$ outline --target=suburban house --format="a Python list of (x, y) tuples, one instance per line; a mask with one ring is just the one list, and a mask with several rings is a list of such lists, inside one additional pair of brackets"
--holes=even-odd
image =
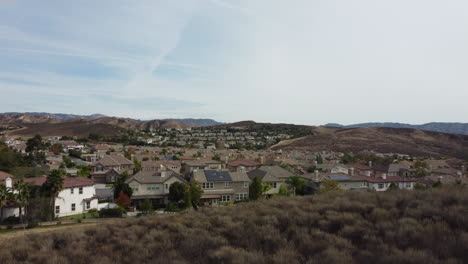
[(196, 181), (204, 191), (201, 197), (201, 202), (205, 204), (218, 204), (221, 202), (231, 202), (244, 200), (248, 198), (250, 180), (245, 172), (232, 172), (221, 170), (198, 170), (193, 172), (192, 181)]
[(154, 204), (159, 205), (163, 205), (168, 203), (168, 198), (169, 190), (171, 185), (176, 182), (181, 182), (183, 183), (187, 181), (180, 175), (170, 170), (164, 169), (157, 171), (141, 171), (129, 178), (126, 182), (132, 188), (133, 192), (131, 199), (132, 199), (133, 204), (137, 205), (143, 200), (148, 199), (152, 200)]
[[(64, 177), (63, 188), (60, 192), (55, 200), (55, 217), (59, 217), (80, 214), (85, 213), (91, 209), (98, 209), (98, 201), (95, 188), (95, 184), (92, 179), (77, 177)], [(45, 175), (41, 177), (29, 178), (25, 178), (24, 181), (36, 186), (41, 186), (45, 183), (47, 178)]]
[(129, 160), (123, 156), (119, 155), (104, 155), (101, 159), (93, 163), (91, 167), (92, 167), (91, 177), (94, 179), (96, 183), (113, 183), (118, 178), (116, 177), (125, 171), (132, 175), (133, 162)]
[(269, 184), (272, 188), (265, 194), (275, 194), (279, 193), (279, 191), (280, 185), (284, 183), (286, 181), (283, 179), (281, 179), (275, 176), (275, 173), (272, 173), (271, 170), (267, 171), (259, 169), (256, 169), (251, 171), (247, 172), (247, 174), (250, 180), (252, 180), (256, 177), (259, 177), (264, 183)]
[(279, 166), (275, 165), (276, 166), (262, 166), (258, 168), (247, 173), (250, 178), (250, 175), (266, 175), (262, 177), (268, 176), (267, 179), (269, 178), (274, 179), (272, 178), (277, 179), (281, 182), (284, 182), (290, 177), (295, 175), (291, 172)]
[(331, 180), (336, 181), (339, 183), (339, 187), (343, 190), (368, 190), (370, 186), (369, 182), (367, 181), (366, 177), (362, 177), (340, 173), (335, 173), (327, 176), (326, 180)]
[[(13, 201), (7, 201), (5, 205), (0, 209), (1, 211), (0, 216), (4, 219), (11, 216), (18, 216), (19, 214), (19, 209)], [(0, 172), (0, 184), (5, 185), (8, 191), (12, 191), (13, 185), (13, 175), (11, 175), (5, 172), (1, 171)]]
[(95, 153), (98, 159), (99, 159), (105, 156), (107, 152), (111, 150), (111, 147), (107, 144), (96, 144), (94, 147)]
[(403, 178), (399, 176), (387, 176), (385, 173), (379, 176), (373, 175), (369, 176), (365, 175), (359, 175), (337, 174), (332, 174), (327, 177), (327, 179), (339, 182), (340, 188), (346, 190), (361, 190), (366, 189), (378, 191), (385, 191), (389, 189), (393, 185), (400, 189), (404, 189), (411, 190), (414, 188), (415, 180), (410, 178)]
[(248, 172), (258, 168), (261, 166), (261, 163), (251, 160), (234, 160), (228, 162), (227, 167), (231, 172)]
[(221, 170), (222, 168), (222, 163), (218, 161), (212, 160), (188, 160), (190, 161), (185, 161), (184, 165), (186, 169), (185, 171), (191, 173), (197, 170)]

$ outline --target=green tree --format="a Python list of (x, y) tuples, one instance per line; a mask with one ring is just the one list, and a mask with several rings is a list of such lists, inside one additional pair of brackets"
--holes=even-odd
[(296, 195), (302, 195), (304, 192), (305, 181), (302, 177), (298, 176), (290, 176), (286, 181), (286, 182), (293, 190), (293, 194)]
[(127, 171), (125, 171), (120, 175), (118, 176), (112, 187), (113, 191), (114, 198), (118, 198), (120, 194), (121, 190), (122, 191), (129, 197), (131, 197), (133, 193), (133, 191), (130, 187), (126, 182), (126, 181), (129, 177), (129, 175)]
[(398, 190), (399, 188), (397, 184), (393, 183), (392, 182), (388, 188), (388, 190)]
[[(15, 202), (19, 207), (19, 211), (20, 223), (23, 223), (23, 208), (25, 209), (31, 197), (31, 188), (29, 184), (25, 182), (21, 179), (15, 183), (14, 188), (15, 192), (13, 194), (13, 199)], [(25, 214), (27, 213), (26, 211)]]
[(320, 153), (319, 152), (316, 156), (316, 160), (317, 164), (323, 164), (323, 159)]
[(45, 146), (42, 141), (42, 137), (39, 135), (35, 135), (34, 137), (27, 140), (26, 145), (26, 152), (31, 152), (36, 151), (43, 150)]
[(273, 188), (272, 185), (271, 185), (267, 183), (262, 182), (262, 194), (265, 194)]
[(184, 183), (178, 182), (174, 182), (176, 183), (171, 184), (169, 189), (169, 193), (168, 197), (169, 201), (171, 201), (175, 203), (177, 203), (184, 199), (186, 191), (186, 187)]
[(344, 155), (341, 159), (341, 162), (344, 164), (352, 163), (356, 162), (356, 157), (353, 155), (349, 153), (344, 153)]
[(49, 221), (55, 218), (55, 200), (59, 193), (63, 188), (64, 176), (64, 172), (60, 170), (55, 169), (50, 171), (45, 182), (42, 186), (41, 188), (41, 192), (45, 197), (49, 198), (48, 205), (49, 212), (48, 219)]
[(252, 200), (257, 200), (262, 197), (263, 190), (263, 186), (262, 181), (257, 175), (252, 181), (252, 182), (249, 187), (249, 199)]
[(279, 188), (279, 195), (283, 196), (287, 196), (289, 195), (289, 191), (288, 190), (284, 184), (281, 184)]
[(140, 161), (136, 158), (134, 158), (133, 161), (134, 165), (134, 169), (133, 170), (134, 174), (139, 173), (137, 172), (141, 171), (142, 167), (142, 165)]
[(4, 184), (0, 184), (0, 220), (3, 219), (3, 208), (10, 199), (11, 192), (10, 191)]
[(438, 181), (434, 182), (432, 185), (433, 188), (437, 188), (442, 186), (442, 183), (439, 179)]
[(77, 173), (78, 176), (81, 177), (89, 177), (91, 172), (91, 166), (87, 165), (79, 165), (76, 167), (80, 170)]
[(148, 214), (153, 212), (154, 211), (153, 209), (153, 205), (150, 199), (145, 199), (141, 205), (141, 210), (144, 214)]
[(320, 194), (335, 191), (340, 191), (341, 189), (338, 181), (330, 180), (326, 180), (321, 183), (319, 192)]
[(211, 158), (216, 161), (221, 161), (221, 156), (219, 154), (216, 154)]
[(203, 191), (199, 184), (195, 181), (193, 181), (188, 184), (189, 185), (190, 197), (190, 203), (193, 208), (196, 209), (199, 207), (199, 202), (203, 193)]

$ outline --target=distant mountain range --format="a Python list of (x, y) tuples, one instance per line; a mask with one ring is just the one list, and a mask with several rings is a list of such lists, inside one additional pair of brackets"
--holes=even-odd
[(428, 123), (420, 125), (415, 125), (400, 123), (394, 123), (386, 122), (382, 123), (377, 122), (373, 123), (365, 123), (349, 125), (343, 125), (334, 123), (330, 123), (323, 126), (332, 127), (349, 128), (372, 127), (376, 127), (399, 128), (409, 128), (425, 130), (446, 133), (451, 133), (455, 134), (468, 135), (468, 123), (452, 123), (436, 122)]
[[(64, 121), (78, 118), (87, 119), (95, 119), (109, 117), (101, 114), (83, 115), (68, 114), (58, 113), (34, 112), (7, 112), (0, 115), (15, 115), (15, 116), (24, 114), (24, 115), (32, 117), (38, 117), (41, 119), (55, 119)], [(163, 119), (160, 121), (174, 121), (193, 127), (199, 127), (221, 125), (225, 123), (218, 122), (212, 119), (197, 119), (189, 118), (187, 119)], [(147, 120), (150, 121), (155, 121), (153, 120)], [(136, 120), (135, 118), (131, 120)]]

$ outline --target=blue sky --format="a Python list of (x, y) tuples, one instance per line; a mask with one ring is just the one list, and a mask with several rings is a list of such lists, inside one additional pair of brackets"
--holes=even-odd
[(0, 112), (15, 111), (39, 111), (82, 114), (100, 113), (108, 115), (146, 119), (169, 118), (211, 118), (225, 122), (245, 120), (307, 124), (342, 123), (346, 124), (371, 121), (421, 123), (435, 121), (468, 122), (468, 15), (468, 2), (460, 0), (400, 0), (386, 1), (364, 0), (306, 0), (286, 1), (264, 0), (137, 0), (64, 1), (56, 0), (14, 0), (0, 2), (0, 93), (3, 99), (0, 105)]

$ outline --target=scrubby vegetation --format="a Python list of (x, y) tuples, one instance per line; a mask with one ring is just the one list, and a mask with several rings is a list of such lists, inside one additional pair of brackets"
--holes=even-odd
[(116, 220), (99, 226), (78, 228), (66, 231), (30, 235), (19, 239), (13, 243), (0, 241), (0, 258), (3, 263), (201, 263), (412, 263), (468, 263), (468, 194), (465, 187), (444, 187), (425, 191), (393, 191), (382, 193), (332, 192), (321, 195), (291, 198), (280, 197), (223, 208), (208, 208), (167, 216), (152, 216), (133, 219)]

